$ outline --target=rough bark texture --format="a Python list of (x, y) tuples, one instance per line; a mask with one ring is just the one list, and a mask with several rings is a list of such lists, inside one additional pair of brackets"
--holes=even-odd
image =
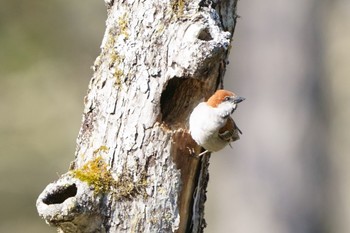
[(148, 0), (106, 1), (108, 8), (108, 16), (104, 38), (101, 46), (102, 50), (93, 67), (94, 72), (85, 101), (82, 126), (77, 139), (76, 157), (69, 171), (57, 181), (49, 185), (38, 198), (37, 204), (38, 212), (49, 224), (57, 227), (61, 232), (202, 232), (205, 226), (204, 215), (204, 206), (208, 176), (209, 155), (199, 159), (190, 155), (189, 148), (193, 148), (198, 154), (201, 149), (194, 142), (188, 132), (188, 118), (193, 107), (208, 97), (221, 85), (236, 20), (236, 0), (218, 1), (154, 1)]

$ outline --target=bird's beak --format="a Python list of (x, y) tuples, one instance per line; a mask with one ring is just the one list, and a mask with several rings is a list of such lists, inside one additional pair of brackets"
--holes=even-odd
[(245, 98), (243, 97), (235, 97), (233, 100), (234, 103), (237, 104), (245, 100)]

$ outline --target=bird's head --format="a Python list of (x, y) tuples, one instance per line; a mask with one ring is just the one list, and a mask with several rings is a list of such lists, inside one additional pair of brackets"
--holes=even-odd
[(238, 106), (236, 105), (246, 99), (238, 96), (234, 93), (226, 90), (218, 90), (208, 99), (207, 104), (209, 106), (216, 110), (220, 115), (221, 116), (225, 118), (232, 114), (237, 107)]

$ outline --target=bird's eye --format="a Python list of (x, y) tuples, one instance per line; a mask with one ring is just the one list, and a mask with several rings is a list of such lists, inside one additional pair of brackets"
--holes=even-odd
[(224, 99), (224, 101), (229, 101), (230, 99), (229, 95), (228, 97), (227, 95)]

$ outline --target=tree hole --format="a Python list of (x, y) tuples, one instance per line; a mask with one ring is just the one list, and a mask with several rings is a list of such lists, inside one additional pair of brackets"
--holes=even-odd
[(188, 128), (188, 120), (191, 113), (193, 109), (198, 102), (201, 97), (201, 90), (202, 82), (196, 79), (186, 78), (180, 78), (176, 77), (169, 80), (165, 88), (162, 93), (160, 103), (161, 107), (162, 121), (171, 129)]
[(210, 32), (208, 28), (204, 28), (206, 29), (203, 29), (199, 32), (198, 37), (198, 39), (205, 41), (209, 41), (213, 39)]
[(75, 184), (72, 184), (72, 185), (60, 187), (53, 193), (47, 195), (43, 200), (44, 203), (48, 205), (53, 204), (58, 204), (62, 203), (69, 198), (75, 196), (77, 192), (77, 188)]

